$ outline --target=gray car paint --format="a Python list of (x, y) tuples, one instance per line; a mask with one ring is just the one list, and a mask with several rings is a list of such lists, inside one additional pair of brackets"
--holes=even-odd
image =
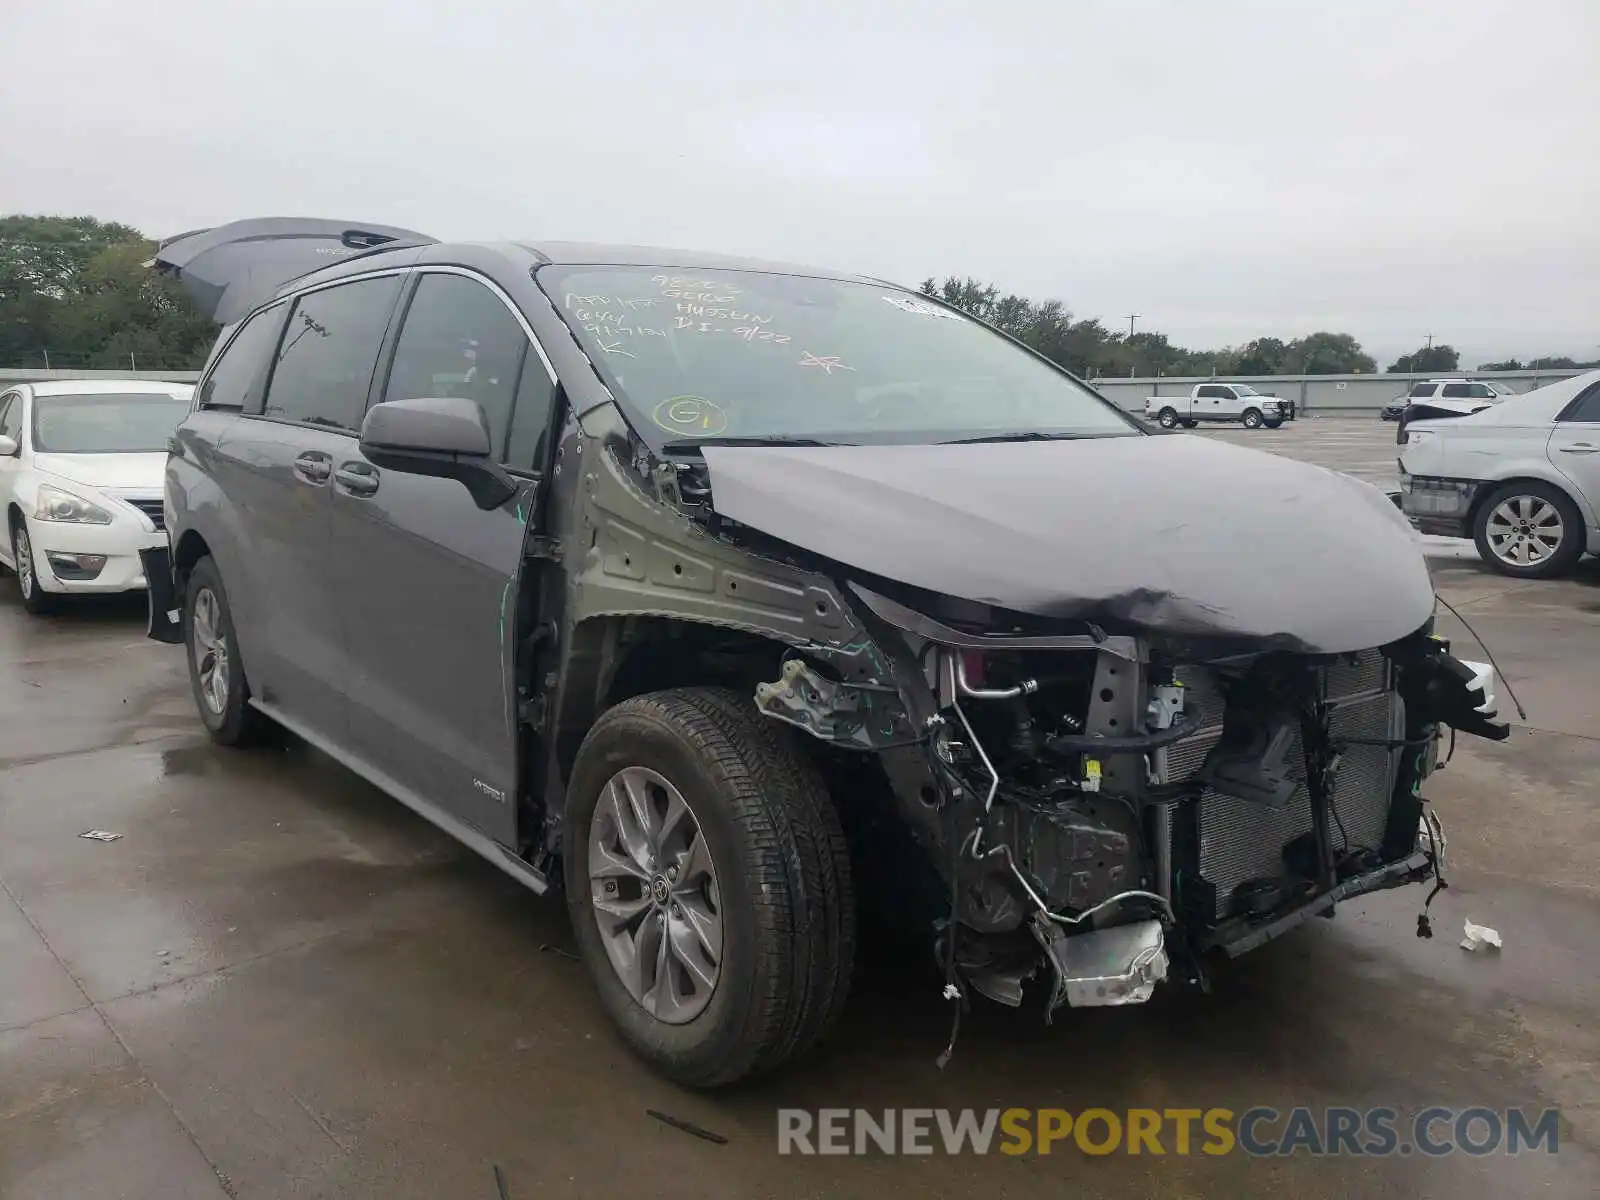
[(1414, 631), (1430, 616), (1435, 596), (1415, 532), (1380, 491), (1335, 472), (1210, 439), (1176, 436), (962, 445), (799, 447), (704, 447), (718, 514), (842, 564), (914, 587), (1042, 617), (1083, 620), (1158, 637), (1247, 639), (1261, 646), (1308, 653), (1342, 653), (1388, 643)]
[[(495, 596), (492, 584), (516, 542), (502, 510), (487, 515), (462, 506), (457, 522), (422, 516), (426, 493), (401, 487), (388, 469), (374, 498), (346, 505), (348, 561), (336, 566), (345, 642), (359, 625), (360, 653), (349, 653), (351, 692), (374, 685), (374, 672), (394, 670), (392, 698), (362, 698), (371, 719), (357, 751), (349, 736), (295, 722), (313, 741), (493, 859), (495, 843), (521, 848), (537, 828), (515, 830), (487, 815), (470, 780), (519, 782), (515, 742), (499, 740), (522, 700), (543, 700), (544, 776), (527, 790), (554, 800), (545, 832), (550, 849), (559, 842), (565, 766), (606, 691), (627, 621), (659, 617), (756, 633), (833, 662), (847, 680), (906, 682), (904, 663), (890, 663), (867, 630), (870, 615), (841, 585), (854, 568), (881, 577), (887, 560), (909, 582), (958, 583), (962, 591), (1054, 612), (1114, 604), (1129, 625), (1175, 618), (1189, 626), (1327, 646), (1371, 646), (1391, 624), (1408, 632), (1426, 620), (1433, 598), (1415, 545), (1397, 546), (1410, 532), (1357, 517), (1370, 499), (1352, 485), (1295, 477), (1296, 510), (1320, 530), (1334, 518), (1311, 516), (1311, 508), (1327, 503), (1377, 539), (1380, 555), (1402, 564), (1400, 596), (1389, 577), (1361, 603), (1392, 611), (1376, 621), (1319, 610), (1308, 626), (1280, 630), (1293, 606), (1243, 594), (1259, 584), (1258, 546), (1234, 537), (1229, 525), (1196, 523), (1188, 486), (1245, 468), (1270, 471), (1277, 460), (1257, 455), (1185, 474), (1188, 487), (1147, 478), (1114, 479), (1112, 465), (1073, 458), (1079, 477), (1029, 489), (1007, 481), (1018, 447), (948, 447), (900, 459), (898, 476), (871, 489), (869, 458), (850, 471), (822, 459), (764, 457), (766, 451), (709, 452), (717, 511), (758, 517), (750, 523), (836, 562), (808, 568), (718, 537), (679, 508), (586, 355), (535, 280), (551, 253), (567, 262), (644, 262), (677, 268), (722, 267), (832, 273), (695, 254), (647, 256), (611, 247), (498, 246), (434, 245), (340, 264), (299, 281), (286, 292), (387, 268), (449, 266), (488, 277), (511, 299), (561, 383), (560, 436), (538, 495), (522, 495), (529, 539), (519, 549), (541, 565)], [(201, 525), (226, 539), (261, 515), (241, 516), (229, 494), (196, 476), (212, 447), (195, 446), (174, 475), (174, 545)], [(515, 608), (523, 601), (554, 629), (554, 651), (539, 659), (534, 696), (518, 696)], [(1069, 536), (1085, 510), (1101, 521), (1130, 507), (1139, 531), (1176, 553), (1170, 562), (1126, 533)], [(885, 560), (871, 561), (866, 548), (884, 533), (846, 514), (868, 497), (911, 542)], [(1281, 478), (1243, 485), (1227, 480), (1233, 516), (1270, 495), (1268, 509), (1282, 512)], [(423, 577), (439, 586), (427, 602), (380, 615), (374, 606)], [(1185, 439), (1133, 439), (1037, 449), (1094, 454)], [(381, 567), (355, 532), (376, 520), (393, 544)], [(1304, 532), (1250, 518), (1246, 534), (1305, 540)], [(395, 775), (398, 755), (424, 752), (402, 742), (430, 740), (430, 759)], [(461, 485), (429, 479), (440, 505), (467, 504)], [(452, 587), (462, 563), (485, 565), (482, 586)], [(1356, 549), (1342, 541), (1324, 553), (1323, 582), (1343, 570), (1336, 556)], [(447, 729), (450, 705), (461, 705), (478, 729)], [(1046, 559), (1033, 544), (1017, 552), (1031, 528), (1057, 553)], [(1152, 458), (1121, 465), (1142, 471), (1178, 461)], [(941, 548), (953, 527), (963, 531), (957, 554)], [(498, 864), (538, 887), (517, 859)], [(426, 651), (397, 667), (392, 661), (421, 643)], [(1302, 571), (1307, 550), (1278, 563)], [(974, 486), (985, 497), (979, 506), (960, 496)], [(419, 721), (441, 725), (418, 738)], [(996, 543), (979, 555), (979, 533)], [(1016, 561), (997, 563), (1004, 546)], [(473, 831), (491, 825), (491, 842)]]

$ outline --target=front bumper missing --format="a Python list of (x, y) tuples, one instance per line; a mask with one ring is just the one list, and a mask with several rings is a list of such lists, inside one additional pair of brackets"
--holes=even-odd
[(1253, 923), (1246, 917), (1220, 925), (1200, 940), (1200, 949), (1221, 949), (1229, 958), (1236, 958), (1294, 929), (1312, 916), (1331, 915), (1338, 902), (1357, 896), (1408, 885), (1427, 879), (1434, 873), (1433, 859), (1427, 851), (1418, 850), (1409, 856), (1368, 872), (1348, 878), (1293, 909), (1263, 923)]
[(176, 584), (171, 569), (170, 548), (162, 546), (141, 550), (139, 554), (146, 581), (148, 610), (147, 623), (147, 636), (153, 640), (169, 644), (181, 643), (181, 614), (178, 604)]

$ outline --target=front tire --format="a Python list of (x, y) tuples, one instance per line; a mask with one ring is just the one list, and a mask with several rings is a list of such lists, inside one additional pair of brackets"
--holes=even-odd
[(231, 610), (218, 568), (211, 557), (200, 558), (189, 574), (182, 609), (182, 634), (188, 660), (192, 688), (198, 711), (213, 741), (232, 747), (259, 741), (271, 726), (266, 716), (249, 705), (250, 694), (238, 652)]
[(1254, 430), (1261, 427), (1263, 423), (1263, 417), (1260, 411), (1254, 408), (1246, 409), (1242, 416), (1242, 423), (1245, 428)]
[(1275, 430), (1281, 427), (1283, 420), (1281, 417), (1276, 419), (1264, 420), (1265, 427), (1270, 430)]
[(1189, 419), (1181, 422), (1182, 426), (1187, 429), (1194, 429), (1198, 427), (1199, 423), (1197, 420)]
[(1509, 483), (1495, 490), (1480, 505), (1474, 521), (1474, 540), (1481, 558), (1495, 571), (1512, 577), (1536, 579), (1553, 578), (1568, 573), (1582, 555), (1585, 535), (1581, 516), (1571, 498), (1553, 485), (1535, 481)]
[(607, 1012), (633, 1050), (670, 1079), (694, 1087), (719, 1087), (775, 1068), (816, 1044), (838, 1018), (848, 992), (856, 935), (856, 916), (845, 837), (821, 777), (783, 730), (756, 712), (747, 697), (721, 689), (677, 689), (632, 698), (603, 713), (579, 749), (569, 787), (563, 877), (576, 940)]
[(41, 586), (37, 574), (37, 558), (32, 546), (25, 520), (14, 516), (11, 529), (12, 559), (15, 564), (19, 593), (24, 610), (32, 616), (44, 616), (55, 612), (59, 605), (59, 596), (45, 591)]

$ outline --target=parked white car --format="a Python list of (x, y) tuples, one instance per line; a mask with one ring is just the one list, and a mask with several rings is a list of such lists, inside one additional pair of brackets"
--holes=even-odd
[(190, 409), (193, 388), (184, 384), (114, 379), (24, 384), (0, 393), (0, 502), (7, 516), (0, 561), (15, 573), (25, 610), (38, 615), (48, 611), (65, 594), (122, 592), (146, 587), (139, 550), (164, 546), (163, 479), (170, 437)]
[(1401, 508), (1422, 532), (1473, 538), (1484, 561), (1502, 574), (1544, 579), (1566, 573), (1584, 553), (1600, 554), (1600, 371), (1594, 371), (1515, 396), (1471, 415), (1437, 420), (1408, 421), (1401, 432)]

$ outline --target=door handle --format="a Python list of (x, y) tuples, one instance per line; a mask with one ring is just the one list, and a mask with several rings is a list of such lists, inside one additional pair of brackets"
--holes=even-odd
[(294, 461), (294, 472), (302, 481), (319, 486), (327, 482), (331, 472), (331, 458), (322, 452), (309, 451), (301, 454)]
[(1600, 448), (1591, 443), (1583, 442), (1579, 442), (1569, 446), (1559, 448), (1560, 452), (1572, 454), (1591, 454), (1600, 452)]
[(352, 461), (343, 463), (333, 474), (337, 483), (351, 495), (359, 497), (372, 496), (379, 488), (379, 474), (376, 468), (364, 462)]

